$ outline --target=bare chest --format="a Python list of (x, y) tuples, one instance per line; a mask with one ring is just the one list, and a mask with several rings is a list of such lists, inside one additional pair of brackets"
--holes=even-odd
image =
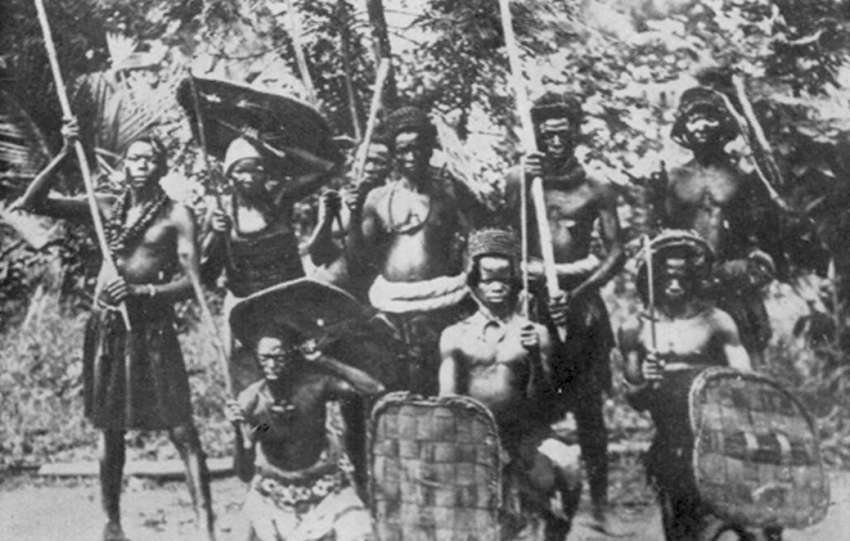
[(679, 202), (690, 206), (712, 208), (722, 208), (727, 206), (735, 200), (740, 194), (740, 180), (737, 175), (725, 168), (707, 167), (698, 168), (680, 176), (673, 185), (673, 195)]
[[(656, 321), (655, 330), (657, 344), (655, 349), (661, 354), (670, 354), (681, 358), (686, 361), (689, 357), (700, 356), (710, 356), (713, 352), (713, 332), (711, 327), (706, 323), (702, 317), (694, 317), (685, 319), (667, 320)], [(642, 343), (648, 348), (652, 348), (652, 333), (648, 320), (642, 330)]]
[(410, 234), (422, 231), (430, 231), (439, 230), (451, 223), (454, 209), (450, 201), (425, 193), (420, 193), (400, 188), (388, 191), (378, 209), (378, 213), (385, 230), (392, 234)]

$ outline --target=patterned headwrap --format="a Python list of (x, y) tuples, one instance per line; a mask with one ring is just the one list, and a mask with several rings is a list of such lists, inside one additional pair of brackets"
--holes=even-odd
[[(669, 229), (663, 231), (649, 242), (649, 248), (652, 254), (653, 276), (656, 281), (662, 277), (665, 261), (670, 257), (678, 257), (686, 260), (688, 269), (692, 276), (697, 282), (706, 280), (711, 272), (714, 256), (712, 249), (704, 239), (694, 231), (674, 229)], [(646, 261), (645, 254), (641, 253), (637, 271), (636, 286), (639, 294), (644, 303), (648, 302), (648, 290)]]
[(386, 118), (384, 124), (384, 132), (388, 146), (392, 149), (396, 138), (400, 133), (407, 132), (416, 132), (421, 136), (424, 144), (429, 147), (435, 146), (436, 142), (436, 128), (431, 122), (426, 112), (417, 107), (411, 106), (405, 106), (392, 111)]
[(511, 260), (512, 264), (516, 265), (520, 257), (517, 236), (514, 231), (494, 228), (487, 228), (474, 231), (470, 235), (468, 240), (467, 249), (468, 264), (470, 269), (472, 269), (476, 260), (480, 257), (487, 255), (493, 255), (507, 258)]
[(719, 143), (725, 144), (737, 137), (739, 130), (736, 122), (719, 92), (706, 87), (694, 87), (685, 91), (682, 95), (674, 124), (671, 133), (671, 138), (680, 145), (690, 149), (690, 144), (686, 125), (689, 119), (695, 116), (702, 116), (717, 119), (720, 123), (719, 132)]
[(230, 143), (226, 151), (223, 163), (223, 168), (225, 176), (229, 175), (233, 167), (240, 161), (244, 159), (262, 159), (262, 155), (255, 145), (246, 139), (239, 136)]

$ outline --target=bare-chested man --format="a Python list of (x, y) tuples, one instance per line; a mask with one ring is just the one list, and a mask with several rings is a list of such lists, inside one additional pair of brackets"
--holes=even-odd
[(436, 130), (423, 110), (412, 107), (403, 107), (389, 114), (385, 123), (385, 131), (390, 148), (393, 176), (386, 184), (371, 191), (362, 206), (354, 205), (351, 210), (351, 227), (348, 246), (350, 260), (372, 265), (377, 276), (369, 291), (370, 303), (391, 319), (410, 348), (410, 359), (407, 365), (410, 390), (430, 395), (436, 394), (439, 359), (438, 340), (443, 327), (457, 319), (457, 305), (467, 294), (458, 235), (468, 229), (461, 212), (465, 203), (447, 188), (445, 180), (435, 177), (428, 163), (436, 143)]
[(366, 155), (361, 179), (351, 178), (352, 184), (343, 188), (340, 193), (333, 191), (327, 191), (321, 196), (317, 224), (308, 243), (308, 252), (312, 262), (317, 267), (311, 276), (346, 290), (360, 300), (366, 302), (369, 287), (374, 276), (370, 265), (363, 265), (361, 260), (349, 261), (345, 249), (344, 238), (350, 226), (350, 208), (361, 208), (370, 191), (385, 184), (389, 171), (389, 150), (381, 134), (375, 134), (364, 150)]
[(756, 366), (762, 366), (763, 353), (771, 335), (770, 322), (764, 305), (761, 289), (772, 280), (776, 270), (773, 257), (760, 250), (760, 246), (775, 256), (781, 257), (776, 245), (779, 228), (772, 202), (755, 179), (747, 176), (733, 163), (733, 159), (725, 150), (725, 145), (738, 135), (738, 129), (722, 96), (712, 89), (697, 87), (684, 92), (671, 136), (675, 141), (693, 152), (693, 159), (681, 166), (670, 170), (661, 222), (667, 228), (693, 229), (706, 240), (716, 254), (717, 264), (715, 275), (718, 283), (712, 294), (722, 308), (731, 314), (739, 328), (744, 345)]
[[(201, 264), (202, 272), (206, 282), (213, 282), (224, 270), (227, 292), (224, 302), (225, 321), (230, 309), (238, 299), (276, 284), (304, 276), (304, 272), (292, 221), (293, 204), (318, 188), (335, 165), (301, 150), (297, 157), (312, 164), (316, 172), (284, 180), (280, 177), (284, 171), (270, 171), (257, 142), (243, 138), (238, 138), (231, 142), (225, 155), (223, 169), (234, 189), (231, 197), (224, 200), (224, 209), (212, 205), (203, 226)], [(247, 351), (234, 342), (226, 324), (224, 342), (229, 354), (231, 374), (238, 388), (243, 388), (258, 377), (254, 363)], [(278, 186), (270, 192), (268, 185)]]
[[(439, 375), (440, 395), (463, 394), (479, 400), (492, 411), (498, 424), (502, 444), (511, 457), (513, 471), (525, 478), (532, 488), (531, 499), (546, 520), (546, 539), (563, 540), (569, 530), (581, 491), (578, 452), (554, 439), (544, 412), (552, 397), (550, 365), (552, 348), (549, 332), (543, 325), (533, 323), (517, 313), (517, 298), (519, 291), (518, 247), (515, 234), (502, 230), (487, 229), (474, 232), (469, 239), (468, 256), (470, 262), (469, 283), (479, 308), (476, 313), (443, 331), (440, 343), (442, 362)], [(563, 508), (552, 513), (549, 508), (549, 496), (557, 490), (561, 493)]]
[(235, 451), (235, 469), (241, 480), (252, 483), (242, 509), (250, 520), (253, 539), (266, 541), (334, 538), (338, 540), (361, 541), (374, 539), (369, 513), (357, 495), (351, 480), (352, 470), (340, 442), (330, 438), (326, 424), (326, 404), (331, 401), (348, 399), (358, 395), (374, 395), (383, 391), (383, 386), (362, 371), (348, 366), (312, 347), (292, 327), (272, 327), (268, 321), (269, 315), (249, 310), (244, 315), (238, 304), (232, 314), (241, 320), (233, 324), (234, 333), (242, 343), (250, 344), (263, 373), (263, 378), (247, 387), (236, 400), (228, 403), (227, 414), (231, 421), (245, 423), (252, 434), (248, 442), (238, 442)]
[[(549, 300), (548, 311), (544, 316), (553, 333), (555, 324), (567, 324), (566, 342), (555, 341), (552, 366), (554, 383), (562, 398), (559, 414), (572, 409), (576, 419), (579, 441), (586, 466), (594, 517), (599, 529), (609, 528), (606, 522), (607, 494), (607, 436), (603, 416), (603, 393), (611, 390), (609, 357), (614, 341), (606, 308), (598, 291), (622, 266), (623, 251), (616, 205), (616, 194), (610, 184), (588, 175), (574, 155), (580, 132), (582, 112), (577, 97), (548, 92), (536, 101), (531, 111), (541, 152), (529, 153), (525, 159), (525, 175), (529, 183), (535, 177), (542, 178), (559, 284), (566, 296)], [(520, 170), (515, 170), (508, 179), (506, 197), (512, 220), (520, 216)], [(607, 255), (601, 261), (590, 251), (594, 226), (598, 221)], [(532, 224), (529, 245), (532, 255), (539, 257), (539, 242)], [(531, 272), (540, 276), (542, 270), (538, 260), (530, 265)], [(534, 217), (532, 207), (528, 215)]]
[[(166, 155), (163, 145), (154, 137), (140, 137), (127, 147), (124, 157), (125, 192), (119, 196), (97, 193), (96, 198), (105, 223), (110, 248), (120, 276), (111, 276), (102, 268), (95, 291), (96, 305), (86, 328), (83, 377), (86, 414), (102, 432), (99, 446), (102, 499), (107, 520), (102, 539), (118, 541), (125, 538), (120, 523), (120, 499), (125, 452), (124, 436), (127, 429), (167, 430), (185, 464), (190, 492), (196, 508), (200, 497), (203, 513), (203, 525), (210, 540), (215, 537), (207, 470), (197, 431), (192, 420), (188, 380), (174, 327), (173, 303), (191, 293), (190, 275), (198, 276), (198, 258), (195, 240), (195, 222), (191, 210), (170, 200), (160, 186), (159, 181), (166, 171)], [(49, 180), (62, 158), (67, 155), (78, 132), (75, 121), (65, 126), (66, 142), (62, 152), (34, 182), (37, 186), (31, 197), (20, 201), (17, 205), (51, 216), (73, 219), (91, 220), (86, 198), (48, 195)], [(116, 307), (126, 302), (132, 329), (127, 331)], [(182, 269), (183, 276), (174, 276), (177, 269)]]
[[(651, 242), (655, 303), (655, 326), (646, 313), (626, 323), (620, 332), (620, 345), (626, 360), (625, 375), (628, 399), (635, 408), (649, 410), (656, 425), (656, 434), (647, 458), (647, 473), (659, 496), (666, 540), (671, 541), (690, 541), (701, 538), (700, 531), (709, 525), (707, 518), (711, 512), (699, 500), (692, 467), (693, 436), (690, 425), (687, 397), (695, 370), (713, 365), (728, 366), (745, 372), (751, 369), (750, 359), (740, 340), (736, 325), (729, 314), (700, 299), (697, 290), (710, 273), (712, 258), (711, 249), (705, 241), (693, 232), (668, 229)], [(648, 298), (647, 269), (644, 261), (639, 269), (637, 286), (645, 303)], [(769, 528), (765, 532), (768, 539), (781, 539), (781, 531)]]

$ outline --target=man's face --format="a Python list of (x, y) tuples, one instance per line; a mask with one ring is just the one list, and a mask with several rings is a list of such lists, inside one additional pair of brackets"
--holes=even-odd
[(479, 275), (480, 279), (475, 287), (476, 296), (488, 306), (502, 306), (508, 301), (512, 288), (511, 284), (514, 278), (512, 264), (509, 258), (494, 256), (482, 256), (478, 260)]
[(397, 172), (406, 177), (411, 178), (417, 178), (427, 169), (430, 157), (431, 149), (427, 147), (421, 135), (417, 132), (402, 132), (396, 136), (395, 141), (394, 164)]
[(368, 183), (377, 185), (383, 183), (386, 178), (389, 168), (389, 151), (387, 146), (383, 144), (371, 143), (368, 148), (363, 174), (363, 180)]
[(715, 144), (720, 138), (720, 130), (721, 124), (718, 119), (706, 114), (698, 114), (690, 116), (686, 121), (685, 127), (691, 144), (697, 146), (703, 146)]
[(666, 259), (663, 268), (663, 273), (661, 285), (662, 293), (667, 302), (674, 303), (679, 303), (690, 298), (693, 291), (692, 277), (688, 269), (687, 261), (683, 258), (671, 258)]
[(124, 167), (127, 180), (133, 188), (139, 189), (145, 187), (149, 182), (158, 180), (162, 173), (158, 171), (156, 150), (150, 143), (139, 141), (131, 144), (127, 150), (124, 160)]
[(266, 380), (274, 381), (281, 379), (299, 358), (300, 352), (290, 346), (296, 342), (290, 338), (290, 340), (275, 336), (265, 336), (258, 341), (256, 349), (256, 357)]
[(247, 158), (238, 161), (232, 168), (229, 175), (241, 192), (248, 194), (255, 194), (263, 190), (268, 177), (261, 159), (257, 158)]
[(572, 155), (575, 143), (573, 139), (574, 133), (569, 121), (566, 117), (548, 119), (542, 122), (539, 127), (544, 153), (551, 158), (559, 159), (566, 158)]

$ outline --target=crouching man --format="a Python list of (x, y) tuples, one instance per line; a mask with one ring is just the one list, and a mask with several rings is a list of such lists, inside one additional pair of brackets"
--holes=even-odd
[(243, 507), (251, 525), (251, 538), (266, 541), (327, 539), (358, 541), (375, 539), (369, 514), (351, 482), (352, 467), (340, 443), (330, 436), (326, 426), (326, 402), (362, 395), (373, 395), (384, 391), (381, 384), (360, 370), (347, 366), (324, 354), (291, 327), (261, 322), (261, 315), (254, 311), (255, 321), (245, 321), (252, 311), (241, 311), (237, 303), (231, 315), (240, 322), (232, 327), (241, 343), (254, 345), (254, 353), (263, 373), (263, 378), (247, 387), (236, 400), (227, 403), (227, 419), (241, 425), (241, 436), (236, 439), (235, 469), (240, 478), (251, 485)]
[[(439, 375), (440, 395), (463, 394), (479, 400), (491, 410), (499, 428), (501, 441), (510, 458), (510, 470), (522, 479), (520, 485), (529, 488), (523, 499), (544, 516), (546, 539), (563, 539), (569, 530), (581, 491), (579, 451), (555, 439), (543, 413), (553, 398), (549, 362), (553, 351), (547, 327), (533, 323), (517, 313), (519, 286), (516, 237), (510, 232), (498, 230), (482, 230), (474, 233), (469, 239), (468, 254), (470, 263), (469, 284), (479, 308), (476, 313), (443, 331), (440, 343), (442, 359)], [(549, 497), (556, 492), (560, 493), (561, 509), (549, 509)]]

